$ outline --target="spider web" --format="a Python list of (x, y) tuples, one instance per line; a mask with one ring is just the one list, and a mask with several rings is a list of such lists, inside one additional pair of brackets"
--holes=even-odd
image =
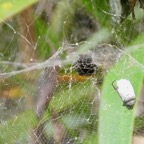
[[(118, 62), (121, 54), (127, 55), (131, 58), (130, 62), (138, 64), (143, 70), (143, 66), (138, 63), (128, 55), (128, 51), (122, 48), (126, 42), (126, 44), (130, 42), (130, 38), (137, 32), (139, 34), (143, 28), (142, 26), (143, 22), (135, 25), (131, 24), (128, 31), (128, 36), (123, 36), (124, 41), (121, 39), (121, 35), (124, 35), (122, 25), (114, 35), (118, 38), (116, 42), (109, 40), (110, 36), (105, 31), (101, 30), (100, 24), (96, 21), (95, 17), (82, 11), (84, 6), (76, 11), (75, 18), (73, 19), (65, 14), (61, 17), (67, 17), (63, 24), (70, 21), (72, 26), (71, 32), (67, 32), (67, 27), (63, 26), (62, 32), (64, 36), (57, 48), (54, 42), (49, 40), (47, 35), (43, 34), (43, 31), (37, 36), (34, 44), (27, 37), (28, 34), (32, 36), (30, 32), (30, 26), (35, 22), (36, 27), (40, 29), (39, 23), (41, 23), (40, 17), (45, 20), (51, 18), (44, 15), (40, 9), (43, 5), (40, 3), (34, 8), (35, 14), (32, 23), (29, 24), (25, 23), (27, 30), (26, 36), (22, 34), (17, 28), (19, 27), (15, 18), (3, 22), (0, 26), (0, 33), (1, 37), (0, 41), (1, 45), (0, 52), (0, 83), (0, 111), (1, 115), (0, 120), (0, 143), (14, 144), (22, 144), (29, 143), (31, 144), (46, 143), (50, 144), (55, 143), (69, 144), (84, 143), (91, 135), (93, 140), (96, 134), (97, 136), (98, 122), (98, 115), (101, 92), (101, 87), (105, 76), (114, 63)], [(90, 55), (92, 58), (92, 62), (97, 65), (98, 68), (96, 72), (90, 76), (81, 76), (74, 68), (75, 62), (79, 59), (79, 55)], [(23, 39), (26, 43), (32, 47), (31, 58), (30, 56), (28, 62), (22, 62), (19, 46), (19, 38)], [(139, 98), (139, 106), (137, 110), (137, 116), (143, 115), (144, 110), (142, 96)], [(138, 135), (143, 135), (143, 128), (139, 128), (139, 124), (134, 131)], [(47, 97), (43, 97), (44, 93), (48, 93), (52, 88), (50, 99)], [(93, 11), (97, 9), (97, 8), (92, 0)], [(39, 53), (37, 58), (33, 59), (33, 54)], [(52, 86), (53, 87), (46, 92), (45, 88)], [(134, 32), (130, 32), (133, 27), (137, 28)], [(140, 121), (139, 122), (144, 121), (142, 116)], [(46, 26), (49, 26), (49, 21), (45, 21), (48, 23)], [(72, 20), (77, 23), (75, 24), (71, 22)], [(54, 6), (58, 3), (55, 1)], [(105, 10), (101, 13), (105, 14)], [(124, 74), (122, 70), (120, 74)], [(40, 116), (36, 114), (40, 112)], [(118, 36), (121, 31), (120, 38), (119, 36)]]

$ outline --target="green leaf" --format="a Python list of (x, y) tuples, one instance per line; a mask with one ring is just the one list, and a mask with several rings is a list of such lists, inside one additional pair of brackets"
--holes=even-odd
[(77, 103), (81, 103), (82, 101), (86, 99), (90, 99), (93, 94), (96, 90), (94, 86), (91, 81), (88, 81), (84, 82), (79, 82), (78, 84), (74, 83), (71, 83), (71, 82), (67, 85), (61, 85), (60, 89), (59, 90), (54, 96), (54, 97), (51, 101), (49, 106), (49, 110), (50, 109), (54, 110), (58, 112), (66, 110), (74, 106), (76, 106)]
[(123, 79), (122, 78), (130, 80), (130, 81), (133, 86), (135, 93), (137, 97), (136, 99), (138, 99), (143, 80), (143, 67), (144, 61), (143, 57), (144, 51), (144, 47), (140, 47), (136, 46), (138, 48), (132, 49), (130, 54), (126, 52), (122, 58), (120, 60), (109, 72), (105, 78), (104, 84), (103, 84), (101, 101), (99, 115), (99, 144), (131, 144), (132, 142), (133, 127), (134, 123), (134, 119), (135, 107), (131, 110), (128, 110), (126, 107), (122, 106), (122, 102), (116, 91), (112, 88), (112, 82), (115, 80)]
[(2, 144), (6, 143), (9, 144), (16, 143), (16, 139), (17, 140), (21, 137), (26, 136), (24, 137), (29, 138), (30, 130), (32, 130), (32, 127), (36, 124), (36, 120), (34, 115), (32, 111), (25, 111), (24, 113), (14, 117), (14, 118), (11, 119), (4, 123), (0, 124), (0, 143)]
[(23, 10), (33, 4), (39, 1), (37, 0), (1, 0), (0, 3), (0, 22), (4, 21), (5, 19), (9, 18)]
[(91, 134), (86, 140), (84, 140), (83, 144), (98, 144), (98, 140), (97, 133), (95, 133)]
[(90, 1), (86, 0), (82, 0), (83, 3), (88, 11), (94, 15), (100, 24), (100, 25), (105, 27), (109, 26), (110, 18), (111, 15), (109, 13), (109, 2), (106, 0), (100, 1), (102, 0), (94, 0)]

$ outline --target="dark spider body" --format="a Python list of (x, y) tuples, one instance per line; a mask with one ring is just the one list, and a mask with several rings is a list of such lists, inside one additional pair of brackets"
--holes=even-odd
[(95, 73), (97, 68), (97, 66), (92, 62), (92, 58), (88, 55), (80, 55), (79, 59), (78, 59), (74, 65), (74, 69), (78, 72), (79, 75), (84, 76), (89, 76)]

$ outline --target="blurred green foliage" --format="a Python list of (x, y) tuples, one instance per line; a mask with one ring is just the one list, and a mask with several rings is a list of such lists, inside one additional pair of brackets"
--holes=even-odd
[(39, 1), (37, 0), (23, 0), (19, 1), (15, 0), (17, 1), (13, 0), (15, 1), (7, 0), (1, 0), (0, 3), (0, 22), (4, 22), (6, 19), (10, 18), (16, 14), (20, 12), (31, 5)]
[[(91, 49), (97, 45), (104, 42), (115, 44), (122, 47), (135, 46), (136, 48), (131, 47), (124, 52), (124, 56), (114, 65), (105, 78), (103, 84), (101, 102), (98, 120), (98, 112), (92, 113), (93, 109), (96, 110), (95, 105), (91, 104), (97, 90), (95, 85), (93, 85), (93, 78), (84, 82), (76, 82), (74, 83), (70, 81), (58, 84), (56, 93), (43, 117), (43, 121), (48, 121), (46, 126), (46, 132), (48, 137), (52, 137), (53, 128), (51, 123), (49, 121), (51, 118), (51, 113), (54, 109), (59, 115), (59, 119), (64, 125), (66, 129), (68, 137), (75, 139), (75, 143), (81, 143), (88, 144), (97, 143), (102, 144), (107, 143), (108, 139), (110, 144), (121, 143), (126, 144), (131, 143), (133, 129), (135, 108), (130, 111), (121, 106), (122, 104), (116, 92), (112, 88), (111, 84), (114, 79), (128, 78), (132, 83), (138, 98), (143, 79), (143, 67), (140, 66), (144, 64), (143, 57), (143, 42), (144, 36), (140, 33), (144, 30), (139, 30), (140, 23), (143, 19), (143, 15), (139, 16), (141, 11), (137, 10), (138, 19), (134, 23), (131, 19), (127, 19), (120, 25), (113, 27), (109, 12), (109, 2), (106, 0), (102, 1), (98, 0), (79, 0), (67, 1), (69, 0), (50, 1), (48, 2), (53, 4), (52, 12), (50, 16), (46, 15), (33, 13), (33, 22), (35, 30), (37, 49), (36, 47), (37, 59), (39, 61), (43, 61), (47, 59), (65, 43), (73, 44), (77, 43), (80, 44), (77, 54), (83, 53)], [(1, 24), (0, 35), (1, 36), (0, 57), (1, 61), (7, 60), (12, 62), (16, 60), (19, 51), (17, 37), (18, 39), (17, 30), (16, 15), (26, 8), (37, 2), (37, 0), (26, 0), (16, 1), (4, 0), (0, 2), (0, 20)], [(23, 142), (28, 143), (30, 132), (37, 123), (34, 116), (33, 112), (26, 109), (23, 113), (6, 120), (5, 122), (0, 124), (0, 143), (18, 143)], [(21, 76), (17, 75), (9, 80), (1, 84), (1, 89), (5, 89), (9, 82), (10, 87), (18, 85), (25, 91), (27, 91), (28, 96), (34, 95), (35, 84), (34, 83), (38, 76), (34, 73), (29, 76)], [(89, 26), (87, 27), (87, 21), (84, 20), (82, 24), (75, 18), (79, 12), (80, 14), (80, 19), (83, 15), (89, 18), (90, 23), (96, 27), (90, 31), (90, 35), (83, 42), (79, 41), (79, 37), (83, 36), (80, 30), (88, 33)], [(16, 67), (11, 67), (8, 65), (1, 64), (0, 72), (13, 71), (19, 69)], [(69, 69), (70, 65), (62, 67), (61, 73), (64, 75), (66, 73), (64, 69)], [(85, 132), (84, 138), (81, 140), (79, 136), (80, 132)], [(33, 8), (35, 12), (37, 4), (34, 4)], [(83, 23), (86, 23), (83, 31), (82, 27)], [(8, 18), (14, 18), (11, 22)], [(73, 74), (70, 69), (68, 73)], [(140, 123), (140, 128), (144, 123)], [(141, 44), (139, 48), (136, 45)], [(82, 25), (78, 26), (78, 22)], [(99, 126), (99, 131), (96, 130)], [(98, 79), (95, 76), (94, 79)]]

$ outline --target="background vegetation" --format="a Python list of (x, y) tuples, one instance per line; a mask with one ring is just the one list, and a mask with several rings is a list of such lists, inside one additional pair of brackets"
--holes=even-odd
[[(71, 1), (67, 0), (20, 0), (1, 0), (0, 5), (0, 57), (0, 143), (5, 143), (9, 144), (16, 143), (35, 143), (35, 135), (32, 133), (43, 124), (44, 126), (38, 134), (45, 134), (47, 141), (38, 139), (38, 143), (72, 143), (77, 144), (81, 143), (88, 144), (131, 144), (135, 135), (144, 136), (143, 127), (143, 113), (136, 118), (135, 114), (139, 105), (138, 100), (141, 94), (141, 90), (143, 85), (143, 67), (144, 61), (143, 56), (144, 52), (143, 41), (144, 37), (143, 32), (144, 29), (143, 24), (144, 15), (142, 11), (137, 4), (135, 8), (136, 20), (132, 19), (131, 15), (126, 18), (121, 24), (113, 24), (111, 20), (110, 7), (108, 1), (93, 0), (89, 1), (85, 0), (75, 0)], [(121, 58), (117, 60), (115, 64), (111, 66), (107, 65), (105, 69), (100, 67), (97, 74), (91, 77), (80, 77), (73, 68), (74, 63), (79, 54), (84, 54), (94, 50), (98, 46), (103, 43), (115, 45), (115, 49), (118, 49), (122, 54)], [(46, 67), (54, 66), (58, 63), (62, 63), (58, 75), (58, 83), (52, 99), (40, 120), (37, 120), (35, 116), (35, 100), (37, 87), (36, 82)], [(137, 101), (135, 106), (131, 111), (122, 106), (122, 102), (112, 87), (111, 83), (115, 80), (122, 78), (129, 79), (133, 86), (136, 94)], [(103, 59), (109, 57), (108, 52)], [(53, 58), (51, 63), (51, 58)]]

